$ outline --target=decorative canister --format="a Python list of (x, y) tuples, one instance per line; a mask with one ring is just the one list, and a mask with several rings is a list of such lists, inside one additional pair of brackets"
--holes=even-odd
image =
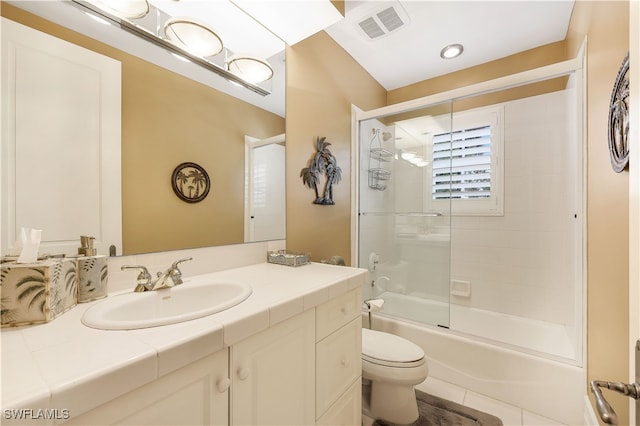
[(1, 321), (2, 327), (42, 323), (48, 322), (65, 312), (77, 304), (77, 268), (75, 259), (48, 259), (32, 263), (5, 263), (1, 265), (0, 285), (1, 293)]
[(99, 256), (82, 256), (77, 258), (78, 280), (78, 303), (87, 302), (103, 298), (107, 296), (108, 273), (108, 260), (107, 256), (97, 255)]

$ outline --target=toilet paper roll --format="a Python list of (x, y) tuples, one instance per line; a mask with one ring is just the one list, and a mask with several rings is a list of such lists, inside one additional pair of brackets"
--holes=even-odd
[(369, 311), (377, 311), (381, 310), (384, 304), (384, 300), (382, 299), (372, 299), (365, 301), (366, 306), (367, 305)]

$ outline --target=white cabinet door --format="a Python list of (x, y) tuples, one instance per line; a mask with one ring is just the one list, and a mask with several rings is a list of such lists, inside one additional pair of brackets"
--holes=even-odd
[(350, 388), (355, 381), (360, 382), (361, 370), (361, 319), (357, 318), (328, 336), (317, 344), (317, 364), (316, 368), (317, 374), (317, 395), (316, 412), (319, 417)]
[(116, 246), (117, 253), (121, 255), (121, 73), (120, 62), (6, 19), (2, 18), (2, 59), (1, 63), (2, 97), (2, 210), (1, 249), (3, 254), (10, 250), (21, 227), (43, 229), (41, 254), (76, 254), (80, 235), (95, 236), (94, 245), (101, 254), (107, 254), (109, 245)]
[(229, 384), (228, 365), (228, 350), (224, 349), (166, 375), (155, 381), (139, 388), (77, 417), (72, 417), (67, 424), (72, 425), (222, 425), (228, 425)]
[(302, 425), (315, 424), (315, 310), (310, 310), (232, 346), (231, 424), (240, 425)]
[(317, 423), (318, 425), (337, 426), (347, 426), (362, 425), (362, 419), (361, 413), (362, 409), (362, 389), (361, 380), (359, 379), (354, 382), (338, 401), (331, 406), (320, 418)]

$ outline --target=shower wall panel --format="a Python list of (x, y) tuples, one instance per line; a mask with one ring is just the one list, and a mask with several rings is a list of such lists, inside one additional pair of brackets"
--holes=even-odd
[(568, 325), (574, 324), (575, 316), (576, 261), (578, 217), (581, 211), (578, 195), (582, 189), (577, 183), (578, 149), (575, 132), (575, 92), (571, 89), (505, 103), (505, 154), (504, 217), (456, 216), (452, 217), (452, 279), (471, 282), (471, 298), (452, 296), (452, 302), (487, 310)]

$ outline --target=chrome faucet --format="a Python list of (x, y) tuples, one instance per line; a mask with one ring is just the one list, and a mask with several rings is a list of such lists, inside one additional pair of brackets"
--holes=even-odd
[(192, 260), (192, 257), (187, 257), (182, 259), (176, 260), (166, 271), (157, 273), (157, 279), (154, 281), (146, 266), (136, 265), (123, 265), (121, 268), (122, 271), (129, 270), (138, 270), (140, 271), (137, 277), (137, 284), (133, 292), (138, 292), (151, 291), (171, 287), (182, 284), (182, 273), (178, 267), (179, 264), (183, 262)]

